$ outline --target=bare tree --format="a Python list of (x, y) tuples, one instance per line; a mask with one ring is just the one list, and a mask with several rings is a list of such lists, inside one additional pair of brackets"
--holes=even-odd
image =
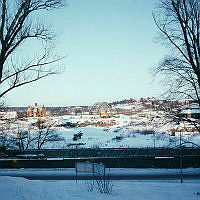
[(13, 121), (11, 120), (0, 120), (1, 124), (0, 122), (0, 146), (3, 146), (7, 148), (15, 148), (15, 134), (12, 133), (12, 131), (13, 125), (12, 127)]
[(64, 140), (64, 138), (59, 135), (54, 129), (53, 127), (54, 123), (49, 122), (38, 119), (36, 123), (34, 123), (34, 126), (29, 125), (25, 125), (18, 123), (16, 125), (16, 130), (13, 131), (14, 137), (12, 137), (12, 139), (14, 146), (20, 150), (36, 149), (40, 149), (46, 144)]
[(166, 94), (170, 95), (170, 97), (185, 97), (193, 99), (200, 105), (200, 0), (160, 0), (156, 10), (153, 14), (154, 20), (159, 30), (160, 34), (160, 41), (167, 45), (170, 49), (172, 53), (164, 58), (159, 65), (155, 67), (156, 74), (163, 75), (164, 82), (167, 87)]
[[(59, 68), (58, 63), (62, 58), (57, 56), (53, 51), (55, 35), (49, 26), (41, 23), (41, 20), (36, 16), (40, 12), (47, 11), (58, 8), (63, 7), (65, 3), (64, 0), (1, 0), (0, 5), (0, 97), (4, 96), (5, 94), (14, 89), (23, 85), (31, 83), (48, 76), (53, 74), (57, 74), (63, 70)], [(34, 42), (38, 45), (37, 53), (32, 52), (30, 58), (21, 56), (21, 50), (23, 51), (24, 46), (25, 42), (27, 43), (30, 41)]]
[(56, 124), (52, 122), (47, 122), (39, 120), (38, 120), (36, 124), (36, 130), (35, 128), (33, 135), (34, 133), (34, 140), (37, 149), (41, 149), (43, 146), (43, 145), (54, 142), (60, 141), (64, 141), (65, 139), (62, 137), (60, 135), (56, 130), (54, 130), (53, 126)]
[(15, 137), (13, 137), (13, 141), (14, 141), (16, 147), (21, 151), (30, 149), (34, 148), (34, 142), (36, 139), (32, 133), (30, 127), (28, 129), (22, 126), (23, 127), (18, 126), (17, 128), (17, 132), (15, 132)]
[(31, 131), (31, 127), (30, 127), (26, 125), (26, 126), (20, 122), (15, 120), (7, 119), (5, 120), (1, 120), (0, 127), (0, 146), (4, 146), (9, 149), (13, 149), (26, 150), (32, 148), (34, 148), (34, 144), (35, 138)]
[(0, 124), (0, 146), (4, 146), (9, 149), (18, 149), (22, 151), (32, 149), (40, 149), (46, 144), (60, 142), (61, 142), (65, 141), (64, 137), (63, 137), (56, 131), (54, 127), (54, 123), (50, 121), (44, 121), (40, 119), (38, 119), (38, 121), (32, 125), (13, 120), (2, 120)]

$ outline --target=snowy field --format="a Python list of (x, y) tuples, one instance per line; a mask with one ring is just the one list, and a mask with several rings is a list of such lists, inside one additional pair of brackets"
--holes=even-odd
[(77, 183), (74, 181), (41, 181), (37, 180), (33, 181), (22, 178), (17, 177), (12, 177), (2, 176), (0, 179), (0, 188), (1, 200), (106, 200), (170, 200), (199, 200), (200, 196), (199, 194), (200, 190), (199, 183), (195, 182), (191, 183), (185, 183), (181, 184), (177, 182), (149, 182), (127, 181), (117, 181), (113, 182), (113, 192), (110, 194), (102, 194), (95, 189), (89, 193), (87, 185), (85, 181), (78, 181)]
[[(178, 126), (175, 124), (167, 123), (162, 117), (163, 113), (156, 113), (161, 117), (153, 119), (148, 119), (144, 117), (129, 116), (123, 115), (119, 115), (116, 119), (116, 117), (105, 119), (103, 119), (97, 116), (84, 115), (82, 116), (65, 116), (58, 118), (53, 119), (59, 121), (68, 121), (74, 123), (80, 124), (86, 122), (94, 123), (102, 122), (109, 123), (115, 121), (116, 125), (99, 127), (100, 126), (90, 125), (85, 127), (69, 128), (57, 128), (57, 132), (61, 134), (65, 138), (65, 142), (53, 143), (43, 147), (46, 148), (66, 148), (70, 147), (72, 148), (81, 143), (80, 147), (87, 148), (135, 148), (158, 147), (174, 147), (179, 145), (179, 141), (180, 133), (176, 132), (175, 136), (171, 136), (171, 130), (176, 129), (181, 127), (183, 130), (184, 124)], [(192, 132), (182, 132), (182, 143), (186, 143), (185, 146), (193, 146), (194, 143), (200, 146), (200, 137), (198, 133)], [(73, 141), (73, 135), (79, 133), (79, 132), (83, 133), (82, 137), (76, 141)]]
[[(82, 147), (97, 148), (138, 148), (155, 147), (169, 147), (173, 147), (179, 145), (179, 136), (172, 136), (169, 134), (160, 133), (160, 132), (146, 134), (132, 130), (127, 130), (123, 128), (115, 128), (117, 129), (112, 128), (108, 129), (89, 126), (89, 127), (71, 129), (67, 130), (58, 131), (65, 139), (63, 146), (65, 148), (70, 144), (83, 143)], [(200, 136), (197, 134), (188, 134), (190, 135), (184, 134), (186, 135), (182, 135), (182, 140), (186, 142), (192, 142), (187, 145), (192, 147), (192, 143), (200, 144)], [(81, 131), (84, 135), (78, 141), (74, 142), (73, 139), (73, 135)], [(58, 147), (55, 142), (51, 147), (54, 148)]]
[[(62, 176), (66, 175), (75, 176), (75, 169), (57, 169), (59, 170), (51, 169), (0, 169), (0, 200), (200, 200), (200, 179), (188, 179), (183, 181), (183, 184), (180, 184), (180, 180), (143, 180), (110, 181), (109, 183), (112, 188), (112, 192), (105, 194), (100, 193), (97, 186), (91, 189), (91, 181), (82, 181), (62, 180), (28, 180), (19, 176), (28, 175), (37, 176), (38, 174), (47, 175), (51, 174)], [(68, 115), (60, 117), (48, 118), (45, 120), (57, 122), (54, 124), (60, 124), (67, 122), (78, 124), (91, 124), (86, 126), (80, 126), (76, 128), (67, 128), (59, 126), (51, 127), (64, 138), (64, 141), (53, 142), (45, 144), (42, 148), (76, 148), (77, 146), (81, 148), (120, 148), (127, 148), (131, 147), (135, 148), (148, 147), (173, 147), (179, 145), (180, 133), (182, 137), (182, 143), (188, 146), (195, 144), (200, 145), (200, 135), (194, 132), (183, 132), (184, 124), (177, 125), (171, 123), (167, 123), (163, 113), (149, 113), (155, 116), (154, 118), (147, 118), (145, 114), (143, 116), (135, 115), (130, 116), (122, 115), (106, 119), (103, 119), (98, 116), (91, 116), (87, 115), (79, 116)], [(163, 175), (167, 174), (180, 175), (180, 169), (147, 169), (132, 169), (114, 169), (109, 173), (115, 175), (133, 174), (138, 175), (147, 173), (151, 175), (159, 174)], [(33, 118), (26, 121), (19, 121), (20, 125), (23, 130), (27, 128), (38, 120)], [(200, 169), (183, 169), (183, 173), (191, 174), (195, 173), (200, 175)], [(74, 134), (81, 132), (82, 136), (77, 141), (73, 140)], [(172, 136), (172, 129), (183, 129), (179, 132)], [(114, 125), (96, 126), (103, 123), (112, 124)], [(17, 125), (10, 130), (16, 131)]]
[[(42, 175), (42, 176), (49, 175), (56, 175), (61, 176), (65, 174), (71, 175), (75, 175), (75, 169), (59, 169), (0, 169), (0, 188), (1, 200), (106, 200), (177, 200), (200, 200), (200, 189), (199, 185), (200, 181), (199, 179), (183, 179), (183, 183), (181, 185), (180, 180), (175, 179), (169, 180), (134, 180), (119, 181), (113, 180), (108, 183), (112, 186), (112, 191), (108, 194), (99, 193), (98, 187), (94, 187), (92, 191), (89, 187), (93, 180), (82, 181), (78, 180), (79, 181), (65, 180), (28, 180), (18, 176), (29, 175), (35, 176)], [(180, 169), (109, 169), (109, 174), (122, 175), (128, 174), (141, 175), (149, 174), (147, 175), (164, 175), (180, 174)], [(183, 169), (183, 174), (199, 174), (200, 169), (196, 168)], [(15, 177), (8, 177), (13, 176)]]
[[(58, 148), (62, 149), (71, 148), (136, 148), (159, 147), (177, 147), (180, 143), (180, 133), (182, 138), (182, 144), (189, 147), (195, 146), (200, 146), (200, 135), (196, 132), (187, 124), (183, 124), (170, 123), (171, 118), (166, 118), (165, 113), (159, 111), (155, 112), (151, 111), (150, 115), (155, 117), (151, 118), (147, 117), (149, 113), (142, 113), (128, 116), (129, 115), (116, 115), (110, 118), (102, 118), (97, 115), (68, 115), (57, 117), (49, 117), (41, 119), (39, 118), (29, 118), (25, 121), (18, 120), (17, 122), (13, 123), (8, 132), (13, 133), (14, 137), (19, 133), (25, 130), (31, 130), (30, 138), (34, 136), (37, 130), (36, 123), (37, 125), (38, 120), (42, 120), (46, 123), (52, 124), (51, 129), (63, 139), (53, 141), (43, 144), (42, 148)], [(37, 148), (32, 139), (28, 149)], [(80, 133), (81, 133), (81, 137), (74, 141), (74, 135)], [(75, 127), (63, 126), (67, 123), (74, 124)], [(25, 147), (27, 142), (25, 137), (24, 142)]]

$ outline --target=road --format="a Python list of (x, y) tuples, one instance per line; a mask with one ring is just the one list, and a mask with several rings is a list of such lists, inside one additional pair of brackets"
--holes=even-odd
[[(108, 176), (109, 180), (178, 180), (180, 179), (180, 175), (136, 175), (127, 175), (125, 176), (113, 175)], [(22, 176), (22, 177), (30, 180), (77, 180), (89, 180), (98, 179), (98, 176), (95, 177), (90, 175), (85, 175), (71, 176), (67, 175), (63, 176), (54, 176), (50, 175), (46, 176), (26, 176)], [(184, 174), (183, 179), (192, 180), (196, 179), (200, 180), (200, 175), (185, 175)]]
[[(82, 180), (89, 180), (94, 178), (93, 174), (85, 173), (78, 173), (76, 177), (75, 169), (67, 169), (61, 168), (63, 169), (0, 169), (0, 176), (4, 176), (21, 177), (32, 180), (77, 180), (75, 179)], [(179, 180), (180, 178), (180, 169), (132, 169), (123, 169), (125, 168), (118, 169), (114, 168), (116, 169), (106, 169), (106, 175), (108, 175), (110, 180)], [(188, 180), (200, 180), (200, 168), (190, 168), (186, 169), (183, 169), (183, 179)]]

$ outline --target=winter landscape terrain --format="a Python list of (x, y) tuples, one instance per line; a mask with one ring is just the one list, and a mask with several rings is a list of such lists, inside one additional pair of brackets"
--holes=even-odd
[[(157, 111), (149, 109), (129, 115), (116, 114), (107, 118), (102, 118), (98, 115), (81, 114), (75, 115), (51, 116), (44, 118), (28, 118), (25, 120), (17, 120), (13, 123), (8, 131), (9, 135), (16, 136), (24, 130), (30, 130), (33, 136), (37, 131), (36, 126), (39, 119), (47, 128), (50, 123), (50, 129), (52, 133), (58, 135), (61, 139), (45, 142), (42, 147), (43, 149), (50, 148), (62, 149), (69, 148), (135, 148), (158, 147), (177, 147), (180, 143), (180, 135), (182, 144), (189, 147), (200, 145), (200, 137), (198, 133), (192, 130), (191, 124), (185, 123), (176, 123), (168, 113), (163, 111)], [(2, 200), (22, 200), (26, 199), (33, 200), (60, 200), (64, 199), (73, 200), (95, 199), (126, 200), (144, 200), (148, 199), (157, 200), (196, 200), (200, 199), (199, 179), (184, 180), (181, 185), (178, 179), (172, 180), (113, 180), (109, 182), (113, 190), (107, 194), (101, 193), (96, 185), (93, 189), (88, 181), (80, 181), (76, 182), (71, 180), (29, 180), (19, 176), (18, 173), (27, 172), (23, 169), (0, 169), (0, 191)], [(163, 173), (169, 173), (168, 169), (157, 171), (154, 169), (148, 169), (148, 172), (156, 174)], [(29, 169), (28, 173), (34, 174), (37, 170), (37, 173), (50, 173), (46, 170), (36, 169), (35, 170)], [(132, 169), (134, 173), (144, 174), (145, 173), (141, 170)], [(27, 147), (30, 149), (36, 148), (36, 144), (33, 143)], [(188, 172), (195, 170), (196, 173), (199, 173), (199, 169), (184, 169)], [(120, 105), (124, 108), (131, 107), (131, 105)], [(177, 169), (174, 173), (179, 174), (181, 170)], [(128, 169), (124, 169), (124, 173), (128, 172)], [(81, 137), (75, 137), (78, 133)], [(74, 175), (74, 169), (70, 172)], [(40, 130), (45, 131), (46, 127)], [(13, 148), (18, 149), (18, 145)], [(121, 170), (116, 173), (121, 174)], [(27, 140), (22, 142), (26, 144)], [(59, 169), (64, 173), (66, 171)]]
[(16, 177), (0, 176), (0, 186), (1, 200), (63, 200), (101, 200), (105, 199), (112, 200), (145, 200), (149, 199), (154, 200), (200, 200), (200, 195), (199, 182), (191, 181), (181, 184), (175, 181), (116, 181), (111, 184), (113, 184), (112, 193), (110, 194), (103, 194), (99, 192), (95, 187), (93, 191), (88, 191), (88, 187), (86, 181), (78, 181), (77, 183), (74, 181), (60, 181), (29, 180), (20, 177)]
[[(96, 115), (68, 115), (57, 117), (51, 117), (43, 119), (47, 125), (51, 123), (50, 128), (63, 139), (57, 141), (45, 143), (42, 148), (87, 148), (135, 148), (158, 147), (174, 147), (179, 145), (180, 133), (182, 138), (182, 143), (190, 147), (200, 145), (200, 137), (198, 133), (191, 130), (191, 125), (185, 122), (177, 125), (171, 118), (166, 117), (166, 113), (159, 111), (150, 112), (155, 117), (151, 118), (147, 117), (148, 113), (144, 113), (139, 116), (135, 114), (129, 116), (120, 114), (109, 118), (104, 119)], [(17, 121), (13, 127), (13, 132), (18, 132), (37, 123), (38, 118), (30, 118), (26, 121)], [(81, 133), (81, 137), (74, 138), (74, 134)], [(68, 123), (75, 125), (73, 126), (64, 126)], [(33, 127), (33, 132), (35, 131)], [(33, 144), (32, 148), (34, 148)]]
[[(180, 134), (182, 139), (182, 144), (189, 147), (200, 145), (200, 137), (197, 131), (196, 132), (190, 123), (184, 122), (177, 123), (171, 115), (167, 112), (161, 111), (157, 111), (150, 109), (143, 110), (141, 111), (127, 115), (121, 114), (115, 114), (107, 118), (103, 118), (98, 115), (90, 115), (86, 113), (77, 115), (73, 114), (58, 116), (51, 116), (43, 118), (42, 117), (38, 118), (31, 117), (24, 120), (16, 120), (9, 125), (9, 134), (14, 137), (18, 136), (25, 130), (29, 132), (29, 141), (26, 139), (20, 140), (27, 149), (37, 148), (32, 137), (34, 137), (34, 133), (39, 132), (44, 135), (48, 132), (45, 132), (45, 127), (50, 130), (52, 135), (57, 135), (47, 141), (39, 148), (119, 148), (135, 148), (158, 147), (174, 147), (179, 145), (180, 141)], [(133, 105), (132, 104), (119, 105), (122, 109), (132, 109)], [(38, 122), (42, 123), (42, 127), (38, 129)], [(2, 128), (0, 132), (5, 132), (6, 130)], [(5, 122), (1, 121), (3, 127)], [(76, 135), (80, 134), (78, 138)], [(20, 137), (24, 137), (24, 135)]]
[[(57, 130), (65, 139), (66, 144), (74, 144), (73, 135), (79, 132), (83, 133), (82, 137), (75, 142), (79, 143), (83, 143), (82, 147), (93, 148), (97, 147), (104, 148), (129, 148), (162, 147), (174, 147), (179, 145), (179, 141), (180, 133), (182, 134), (182, 139), (186, 144), (186, 146), (200, 145), (200, 138), (198, 134), (194, 132), (190, 132), (183, 128), (190, 126), (187, 124), (178, 124), (166, 120), (162, 113), (153, 113), (162, 117), (153, 119), (148, 119), (145, 117), (139, 117), (120, 115), (116, 118), (102, 119), (96, 116), (96, 118), (88, 116), (82, 116), (81, 118), (76, 116), (71, 117), (63, 116), (62, 119), (69, 120), (74, 123), (78, 123), (91, 122), (97, 125), (67, 129), (65, 128)], [(98, 122), (108, 124), (108, 126), (98, 126)], [(178, 130), (177, 132), (175, 131), (175, 135), (172, 135), (173, 130)], [(113, 123), (114, 121), (114, 125), (109, 125)]]

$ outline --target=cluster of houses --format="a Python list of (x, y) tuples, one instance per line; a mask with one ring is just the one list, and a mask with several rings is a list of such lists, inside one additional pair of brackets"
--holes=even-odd
[[(192, 118), (200, 119), (200, 108), (197, 104), (193, 104), (191, 100), (157, 100), (157, 99), (153, 97), (150, 97), (146, 98), (142, 98), (137, 101), (138, 100), (132, 99), (128, 100), (124, 100), (123, 103), (126, 101), (127, 105), (132, 105), (128, 108), (124, 106), (126, 104), (122, 104), (122, 108), (118, 108), (117, 105), (120, 105), (121, 102), (116, 103), (118, 104), (103, 102), (98, 102), (94, 104), (95, 105), (89, 107), (89, 106), (70, 107), (65, 109), (66, 112), (61, 112), (64, 114), (85, 115), (83, 114), (98, 115), (102, 118), (108, 118), (116, 114), (133, 114), (141, 111), (146, 109), (146, 110), (150, 109), (155, 110), (160, 110), (168, 112), (172, 112), (176, 113), (180, 116), (182, 116)], [(27, 117), (46, 117), (46, 109), (44, 106), (40, 108), (36, 103), (34, 107), (29, 106), (27, 110)], [(58, 113), (59, 112), (59, 108), (57, 108)]]
[[(142, 98), (138, 100), (132, 99), (127, 99), (120, 101), (111, 103), (103, 102), (97, 102), (92, 106), (66, 107), (48, 108), (48, 115), (52, 116), (71, 115), (71, 114), (78, 115), (90, 114), (91, 115), (98, 115), (102, 118), (108, 118), (116, 114), (122, 114), (129, 115), (140, 113), (146, 110), (160, 110), (168, 112), (173, 112), (178, 114), (179, 116), (184, 117), (200, 119), (200, 106), (194, 103), (190, 100), (158, 100), (152, 96), (147, 98)], [(18, 111), (12, 110), (14, 111), (7, 110), (0, 112), (0, 119), (11, 119), (35, 117), (47, 117), (47, 109), (43, 106), (39, 106), (36, 102), (34, 106), (29, 106), (22, 112)], [(22, 114), (20, 114), (23, 113), (23, 117)]]
[(31, 117), (45, 117), (47, 116), (47, 112), (45, 106), (44, 108), (44, 104), (41, 108), (36, 102), (34, 106), (28, 106), (28, 108), (20, 108), (20, 109), (16, 107), (17, 108), (5, 108), (0, 111), (0, 120), (10, 120), (23, 119)]

